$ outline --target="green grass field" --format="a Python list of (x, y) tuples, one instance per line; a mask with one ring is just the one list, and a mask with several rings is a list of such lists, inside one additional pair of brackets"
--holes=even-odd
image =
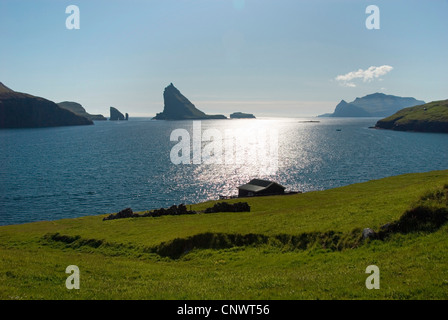
[[(251, 205), (251, 212), (235, 213), (221, 213), (122, 219), (103, 221), (104, 215), (0, 227), (0, 299), (448, 299), (448, 214), (448, 170), (404, 175), (328, 190), (294, 195), (253, 198), (244, 199)], [(381, 226), (395, 221), (396, 230), (377, 240), (363, 240), (361, 236), (364, 227), (379, 231)], [(77, 265), (80, 270), (80, 290), (68, 290), (64, 283), (69, 275), (64, 272), (68, 265)], [(364, 284), (368, 276), (365, 272), (368, 265), (377, 265), (380, 270), (380, 290), (368, 290)], [(202, 210), (211, 206), (214, 202), (192, 205), (193, 210)], [(236, 198), (228, 202), (242, 201)]]

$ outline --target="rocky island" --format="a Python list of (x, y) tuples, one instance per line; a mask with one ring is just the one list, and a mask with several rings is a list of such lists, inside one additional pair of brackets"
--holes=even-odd
[(96, 115), (89, 114), (81, 104), (74, 102), (65, 101), (63, 102), (57, 103), (58, 106), (64, 109), (66, 109), (76, 114), (84, 117), (93, 121), (99, 121), (108, 120), (104, 116), (100, 114)]
[(15, 92), (4, 85), (0, 81), (0, 128), (26, 128), (49, 127), (63, 126), (86, 125), (91, 125), (94, 123), (85, 117), (76, 114), (68, 110), (62, 108), (55, 103), (46, 99), (25, 93)]
[(165, 88), (163, 96), (164, 96), (164, 108), (163, 112), (157, 114), (153, 119), (158, 120), (195, 120), (218, 119), (228, 119), (223, 115), (208, 115), (198, 109), (171, 83), (168, 87)]
[(251, 119), (256, 118), (253, 114), (238, 112), (234, 112), (236, 113), (232, 113), (230, 116), (231, 119)]
[(375, 128), (387, 129), (401, 131), (431, 132), (448, 133), (448, 99), (446, 100), (442, 100), (403, 109), (391, 116), (377, 122)]
[(126, 115), (124, 115), (117, 109), (113, 107), (110, 107), (110, 116), (109, 120), (114, 121), (124, 120), (128, 120), (129, 116), (127, 112)]
[(353, 101), (349, 103), (343, 100), (336, 106), (334, 113), (321, 115), (318, 117), (387, 117), (404, 108), (423, 104), (426, 102), (410, 97), (402, 97), (380, 93), (376, 93), (357, 98)]

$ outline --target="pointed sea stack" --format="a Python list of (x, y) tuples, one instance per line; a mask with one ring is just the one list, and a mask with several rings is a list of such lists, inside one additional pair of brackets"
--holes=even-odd
[(114, 121), (121, 120), (125, 120), (125, 116), (117, 109), (113, 107), (110, 107), (110, 119), (108, 120)]
[(164, 109), (162, 113), (158, 113), (154, 119), (157, 120), (194, 120), (217, 119), (228, 119), (223, 115), (208, 115), (196, 108), (185, 96), (181, 94), (179, 90), (171, 83), (168, 87), (165, 88), (163, 96), (164, 96)]
[(55, 103), (46, 99), (28, 94), (13, 91), (0, 82), (0, 128), (27, 128), (50, 127), (64, 126), (85, 125), (91, 125), (94, 123), (85, 117), (76, 114), (60, 107)]

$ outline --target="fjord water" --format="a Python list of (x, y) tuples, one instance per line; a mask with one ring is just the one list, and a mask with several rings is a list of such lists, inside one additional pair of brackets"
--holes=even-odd
[(218, 199), (220, 195), (237, 195), (237, 187), (254, 178), (264, 178), (276, 181), (293, 191), (321, 190), (406, 173), (448, 169), (448, 135), (442, 134), (399, 132), (369, 129), (379, 119), (369, 118), (347, 119), (319, 119), (320, 122), (306, 122), (301, 119), (211, 120), (201, 122), (202, 130), (215, 129), (221, 132), (243, 128), (252, 128), (253, 135), (257, 134), (256, 128), (265, 128), (268, 133), (273, 130), (278, 131), (278, 171), (270, 175), (260, 170), (260, 162), (247, 161), (237, 165), (215, 164), (173, 164), (170, 158), (171, 149), (178, 143), (169, 139), (174, 129), (187, 129), (192, 135), (192, 121), (158, 121), (143, 118), (127, 121), (100, 121), (91, 126), (0, 130), (0, 225), (14, 224), (45, 220), (52, 220), (116, 212), (127, 207), (140, 211), (164, 207), (181, 203), (195, 203), (211, 199)]

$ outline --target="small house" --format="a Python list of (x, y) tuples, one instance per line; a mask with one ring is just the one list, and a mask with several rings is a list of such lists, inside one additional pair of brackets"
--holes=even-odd
[(280, 195), (285, 194), (285, 188), (278, 183), (266, 180), (257, 179), (253, 179), (248, 183), (238, 187), (239, 192), (238, 193), (238, 197), (264, 196), (271, 195)]

